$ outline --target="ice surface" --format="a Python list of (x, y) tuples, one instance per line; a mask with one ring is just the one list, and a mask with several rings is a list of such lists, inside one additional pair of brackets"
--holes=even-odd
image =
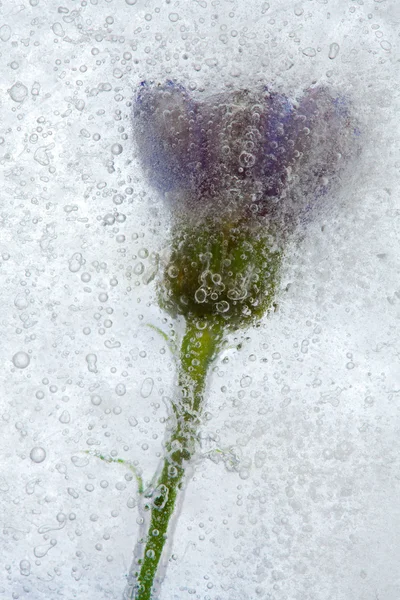
[(146, 184), (132, 140), (131, 101), (140, 81), (176, 79), (197, 97), (265, 84), (293, 98), (314, 83), (327, 84), (350, 99), (361, 124), (363, 153), (353, 170), (344, 175), (340, 191), (325, 199), (326, 211), (305, 226), (287, 250), (276, 312), (265, 318), (259, 328), (248, 331), (241, 350), (227, 349), (216, 363), (210, 383), (202, 437), (202, 449), (179, 516), (171, 560), (159, 600), (396, 600), (400, 597), (399, 330), (400, 307), (399, 100), (399, 4), (397, 0), (269, 0), (109, 0), (22, 0), (4, 2), (0, 9), (1, 107), (0, 137), (1, 195), (0, 261), (1, 285), (0, 515), (0, 598), (107, 600), (121, 598), (139, 528), (135, 477), (129, 466), (99, 459), (96, 453), (133, 462), (150, 481), (162, 450), (169, 395), (173, 394), (174, 368), (168, 344), (151, 325), (170, 332), (171, 324), (156, 305), (154, 281), (168, 238), (168, 216), (157, 194)]

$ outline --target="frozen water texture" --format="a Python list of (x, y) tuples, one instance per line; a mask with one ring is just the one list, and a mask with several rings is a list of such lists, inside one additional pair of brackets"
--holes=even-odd
[(177, 80), (197, 99), (268, 85), (289, 98), (301, 98), (308, 87), (323, 84), (350, 99), (363, 132), (363, 153), (357, 164), (342, 177), (340, 190), (325, 199), (327, 209), (288, 250), (275, 313), (265, 318), (260, 329), (249, 331), (240, 351), (235, 351), (235, 339), (214, 367), (201, 436), (203, 452), (185, 496), (160, 600), (255, 600), (350, 600), (399, 600), (398, 560), (400, 471), (398, 426), (400, 289), (398, 283), (400, 248), (398, 81), (398, 0), (223, 1), (163, 2), (100, 0), (24, 0), (0, 6), (1, 91), (0, 162), (2, 184), (0, 219), (1, 318), (0, 495), (0, 598), (109, 600), (121, 598), (139, 528), (135, 475), (124, 459), (141, 471), (145, 483), (151, 479), (161, 451), (174, 368), (168, 343), (150, 324), (170, 334), (172, 327), (155, 303), (154, 284), (167, 244), (168, 215), (158, 193), (149, 187), (142, 173), (132, 133), (132, 99), (140, 81)]

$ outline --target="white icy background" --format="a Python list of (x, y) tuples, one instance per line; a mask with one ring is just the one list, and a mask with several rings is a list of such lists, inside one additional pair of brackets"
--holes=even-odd
[[(172, 391), (173, 368), (166, 344), (147, 324), (170, 328), (154, 301), (153, 256), (167, 244), (167, 220), (153, 192), (142, 179), (131, 138), (130, 103), (138, 81), (175, 77), (201, 97), (217, 89), (267, 83), (293, 94), (315, 81), (327, 82), (352, 98), (363, 128), (363, 155), (323, 218), (309, 226), (304, 241), (289, 249), (279, 297), (279, 311), (250, 332), (241, 352), (227, 351), (216, 364), (209, 393), (203, 435), (205, 451), (231, 448), (239, 461), (201, 459), (189, 484), (176, 532), (171, 563), (159, 599), (244, 600), (396, 600), (400, 597), (399, 332), (400, 303), (399, 98), (399, 0), (212, 1), (38, 0), (22, 1), (2, 0), (0, 23), (1, 304), (0, 507), (0, 598), (120, 600), (138, 529), (134, 482), (125, 466), (104, 463), (81, 452), (89, 448), (138, 462), (148, 480), (156, 467), (164, 433), (165, 400)], [(18, 352), (28, 353), (30, 365), (16, 369), (11, 358)], [(29, 456), (35, 446), (45, 449), (46, 459), (36, 464)], [(97, 355), (97, 368), (88, 369), (87, 355)], [(126, 215), (105, 226), (105, 215)], [(114, 144), (121, 144), (121, 154), (111, 152)]]

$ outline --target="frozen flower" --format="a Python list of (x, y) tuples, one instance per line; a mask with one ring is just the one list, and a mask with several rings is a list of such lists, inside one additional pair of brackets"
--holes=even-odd
[(158, 86), (143, 82), (138, 92), (134, 109), (134, 132), (142, 164), (150, 181), (166, 199), (172, 210), (173, 220), (171, 252), (159, 290), (160, 305), (174, 315), (180, 314), (207, 318), (218, 315), (228, 327), (244, 327), (262, 316), (271, 304), (274, 296), (285, 240), (301, 218), (306, 218), (321, 203), (354, 149), (357, 132), (345, 99), (331, 94), (328, 88), (320, 86), (308, 89), (297, 103), (281, 94), (265, 89), (253, 92), (246, 89), (226, 92), (197, 101), (180, 85), (170, 82)]
[(301, 219), (311, 214), (326, 198), (343, 163), (350, 157), (357, 133), (345, 99), (333, 96), (325, 87), (310, 88), (297, 103), (280, 94), (265, 89), (257, 92), (242, 90), (211, 96), (203, 102), (195, 101), (182, 86), (170, 82), (157, 86), (143, 82), (140, 87), (134, 107), (134, 132), (142, 164), (150, 181), (171, 207), (172, 218), (170, 255), (158, 287), (159, 304), (173, 316), (183, 315), (185, 319), (185, 331), (177, 359), (179, 390), (178, 398), (172, 400), (172, 418), (164, 456), (155, 478), (143, 497), (142, 526), (125, 597), (146, 600), (156, 597), (163, 574), (162, 566), (173, 529), (170, 524), (176, 509), (176, 502), (187, 478), (186, 466), (196, 452), (207, 374), (214, 359), (222, 348), (226, 331), (246, 328), (262, 317), (272, 305), (287, 235)]

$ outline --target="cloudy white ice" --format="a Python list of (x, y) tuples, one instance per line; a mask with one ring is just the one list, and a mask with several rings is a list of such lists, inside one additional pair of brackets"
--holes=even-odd
[(362, 132), (362, 154), (350, 172), (344, 173), (340, 191), (325, 200), (329, 208), (306, 227), (287, 250), (275, 313), (265, 317), (259, 328), (249, 330), (240, 350), (226, 349), (213, 367), (202, 431), (202, 455), (196, 461), (176, 527), (171, 558), (159, 600), (397, 600), (400, 596), (400, 413), (399, 325), (400, 191), (399, 114), (400, 5), (397, 0), (82, 0), (3, 0), (0, 10), (0, 166), (1, 385), (0, 416), (0, 599), (91, 600), (121, 599), (139, 529), (135, 477), (126, 464), (108, 463), (92, 455), (99, 453), (135, 463), (149, 482), (162, 452), (168, 399), (173, 391), (174, 369), (168, 346), (154, 328), (170, 331), (172, 323), (157, 306), (154, 289), (160, 255), (167, 244), (168, 214), (142, 175), (132, 139), (131, 102), (139, 81), (177, 79), (200, 98), (217, 91), (268, 84), (293, 97), (315, 82), (327, 84), (350, 99)]

